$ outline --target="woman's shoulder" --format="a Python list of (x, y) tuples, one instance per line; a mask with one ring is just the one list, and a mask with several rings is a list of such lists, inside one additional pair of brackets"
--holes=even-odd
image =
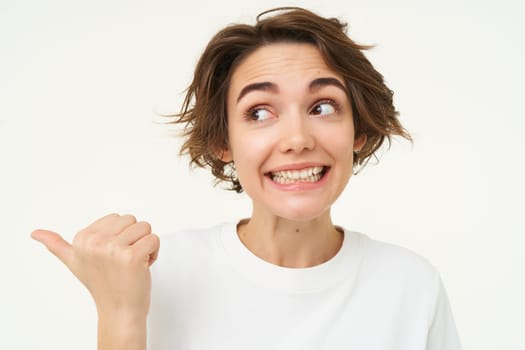
[(201, 243), (205, 241), (212, 240), (224, 230), (233, 225), (232, 223), (221, 223), (206, 227), (197, 227), (180, 229), (175, 231), (160, 233), (159, 235), (161, 242), (161, 244), (170, 246), (181, 242), (190, 243)]
[(345, 231), (347, 235), (354, 236), (358, 242), (359, 240), (362, 251), (362, 256), (360, 270), (368, 276), (374, 276), (387, 280), (396, 279), (419, 284), (436, 284), (440, 278), (437, 270), (433, 264), (426, 258), (410, 249), (395, 244), (374, 239), (365, 234), (351, 231)]
[(158, 270), (164, 266), (171, 268), (178, 265), (186, 265), (192, 262), (206, 262), (213, 256), (220, 244), (220, 235), (223, 230), (236, 226), (232, 223), (222, 223), (217, 225), (201, 228), (190, 228), (169, 232), (159, 234), (160, 244), (159, 256), (153, 268)]

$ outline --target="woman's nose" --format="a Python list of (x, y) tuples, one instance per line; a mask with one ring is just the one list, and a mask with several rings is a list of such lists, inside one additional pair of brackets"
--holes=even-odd
[(281, 118), (281, 128), (282, 126), (279, 148), (282, 153), (299, 153), (308, 150), (312, 150), (315, 146), (315, 140), (311, 123), (309, 123), (308, 116), (305, 116), (298, 113)]

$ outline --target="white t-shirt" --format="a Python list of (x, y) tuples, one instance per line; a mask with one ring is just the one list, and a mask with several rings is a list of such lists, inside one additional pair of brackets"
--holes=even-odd
[(345, 230), (342, 247), (334, 257), (323, 264), (308, 268), (286, 268), (274, 265), (257, 257), (242, 244), (236, 233), (236, 224), (230, 223), (203, 230), (186, 231), (161, 237), (160, 257), (152, 267), (152, 299), (148, 322), (148, 348), (152, 350), (263, 349), (281, 350), (334, 349), (378, 350), (456, 350), (461, 348), (445, 291), (438, 273), (427, 261), (406, 249), (373, 240), (362, 234)]

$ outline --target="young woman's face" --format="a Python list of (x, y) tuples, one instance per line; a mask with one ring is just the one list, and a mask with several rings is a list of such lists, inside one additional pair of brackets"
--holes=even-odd
[(222, 155), (225, 162), (233, 159), (239, 180), (243, 188), (253, 201), (255, 214), (272, 215), (292, 220), (303, 221), (314, 219), (326, 213), (345, 187), (352, 173), (353, 151), (363, 146), (365, 138), (355, 140), (351, 106), (344, 89), (344, 80), (326, 65), (319, 51), (311, 44), (282, 43), (270, 45), (260, 48), (246, 58), (234, 71), (229, 88), (227, 105), (229, 132), (229, 149)]

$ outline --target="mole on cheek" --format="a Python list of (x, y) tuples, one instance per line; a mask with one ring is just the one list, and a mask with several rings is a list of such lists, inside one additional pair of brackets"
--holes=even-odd
[(298, 227), (295, 231), (296, 233), (300, 231), (299, 230)]

